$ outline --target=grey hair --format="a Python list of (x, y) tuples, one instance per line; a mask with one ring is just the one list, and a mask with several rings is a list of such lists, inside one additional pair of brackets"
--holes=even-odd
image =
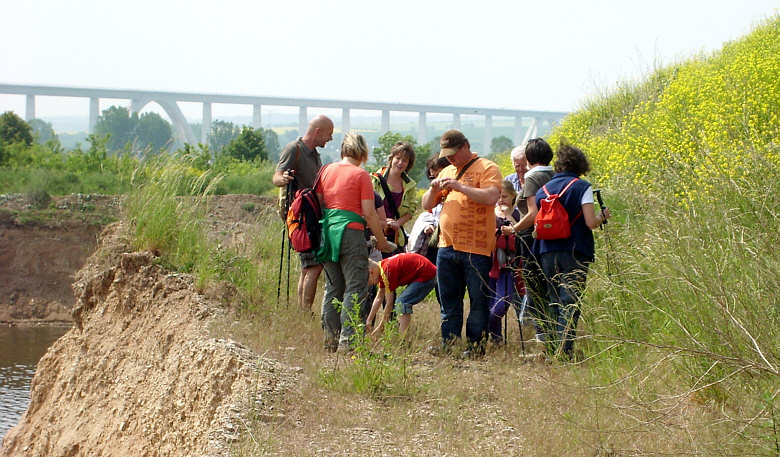
[(511, 152), (511, 158), (512, 160), (519, 159), (521, 155), (525, 156), (525, 153), (526, 145), (524, 144), (514, 148)]

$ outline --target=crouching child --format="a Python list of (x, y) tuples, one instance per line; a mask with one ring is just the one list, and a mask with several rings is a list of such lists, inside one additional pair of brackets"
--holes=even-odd
[[(415, 253), (401, 253), (377, 262), (369, 260), (369, 285), (380, 285), (366, 321), (366, 331), (375, 336), (381, 334), (384, 323), (389, 322), (393, 309), (396, 289), (401, 286), (408, 286), (398, 298), (396, 307), (400, 314), (398, 318), (400, 334), (404, 334), (411, 321), (412, 307), (424, 299), (436, 285), (436, 266), (423, 256)], [(373, 322), (380, 308), (384, 304), (384, 313), (372, 333)]]

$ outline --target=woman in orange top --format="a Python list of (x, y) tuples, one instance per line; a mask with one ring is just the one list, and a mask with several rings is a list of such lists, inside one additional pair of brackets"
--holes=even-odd
[[(368, 254), (364, 232), (366, 224), (377, 239), (377, 248), (385, 252), (392, 250), (382, 231), (374, 205), (374, 191), (369, 173), (359, 166), (368, 160), (368, 147), (363, 136), (353, 132), (347, 132), (341, 146), (341, 161), (328, 165), (321, 173), (319, 182), (315, 190), (323, 206), (323, 246), (316, 253), (317, 259), (323, 262), (326, 275), (326, 282), (322, 308), (322, 323), (325, 335), (325, 350), (350, 350), (350, 340), (355, 331), (349, 316), (350, 311), (360, 306), (366, 298), (368, 275)], [(341, 312), (336, 310), (334, 300), (342, 301)]]

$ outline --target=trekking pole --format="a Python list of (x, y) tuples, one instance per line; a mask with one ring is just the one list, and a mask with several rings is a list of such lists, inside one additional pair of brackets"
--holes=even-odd
[(514, 257), (511, 264), (513, 273), (512, 282), (513, 280), (512, 289), (514, 291), (513, 295), (512, 306), (518, 317), (518, 324), (521, 347), (522, 354), (525, 355), (524, 339), (523, 332), (523, 322), (525, 311), (525, 299), (521, 300), (520, 309), (519, 314), (517, 311), (517, 306), (516, 299), (519, 298), (519, 291), (517, 288), (517, 275), (522, 275), (522, 256), (520, 255), (521, 245), (520, 247), (521, 241), (517, 233), (515, 236), (515, 243)]
[[(279, 265), (278, 277), (277, 290), (277, 304), (279, 300), (281, 293), (281, 288), (282, 276), (284, 261), (284, 250), (287, 227), (286, 226), (286, 222), (283, 222), (283, 228), (281, 236), (280, 258)], [(291, 187), (290, 182), (287, 182), (285, 190), (285, 198), (283, 206), (285, 209), (289, 207), (290, 199), (289, 201)], [(289, 299), (289, 255), (288, 257), (288, 301)]]
[(507, 313), (504, 318), (503, 340), (504, 347), (506, 348), (508, 339), (508, 334), (507, 336), (508, 329), (508, 325), (509, 313)]
[[(286, 306), (289, 306), (290, 286), (290, 258), (292, 249), (291, 242), (288, 242), (287, 255), (287, 287), (286, 302)], [(287, 196), (288, 208), (291, 203), (291, 198), (295, 197), (293, 196), (293, 184), (294, 178), (288, 182), (286, 192)], [(286, 222), (285, 224), (285, 230), (286, 228)]]
[(290, 257), (292, 249), (290, 243), (288, 243), (287, 256), (287, 287), (286, 302), (286, 306), (289, 306), (290, 286)]
[(517, 276), (518, 274), (522, 275), (522, 268), (513, 267), (513, 281), (512, 288), (514, 291), (512, 303), (514, 310), (517, 315), (522, 355), (525, 355), (525, 351), (523, 331), (523, 324), (526, 308), (526, 296), (525, 294), (521, 300), (520, 298), (519, 313), (516, 299), (520, 297), (517, 287)]
[(613, 271), (614, 271), (610, 254), (610, 251), (614, 251), (613, 250), (610, 237), (606, 228), (608, 221), (604, 216), (604, 212), (607, 208), (602, 197), (601, 189), (597, 189), (593, 191), (597, 198), (602, 216), (602, 222), (600, 225), (600, 229), (603, 231), (606, 238), (608, 247), (606, 255), (607, 263), (607, 273), (611, 278)]
[(518, 318), (519, 322), (520, 334), (521, 350), (523, 355), (525, 356), (525, 352), (523, 332), (523, 321), (527, 305), (528, 297), (528, 292), (526, 289), (526, 293), (521, 300), (520, 311)]
[[(506, 348), (508, 339), (508, 326), (509, 312), (508, 308), (504, 319), (503, 340), (504, 348)], [(509, 236), (505, 234), (505, 244), (507, 247), (507, 255), (509, 255)], [(510, 278), (512, 280), (513, 284), (511, 288), (513, 290), (515, 290), (514, 279), (514, 271)], [(503, 290), (509, 290), (505, 285)], [(507, 263), (511, 265), (508, 258)], [(514, 294), (511, 295), (514, 297)]]
[(282, 241), (280, 249), (280, 256), (278, 277), (277, 292), (277, 303), (278, 303), (280, 296), (282, 276), (282, 272), (284, 260), (284, 249), (286, 234), (286, 225), (283, 224), (283, 228), (281, 236), (282, 237)]

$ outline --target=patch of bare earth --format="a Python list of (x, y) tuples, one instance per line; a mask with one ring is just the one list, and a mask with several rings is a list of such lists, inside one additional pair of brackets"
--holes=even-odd
[(75, 195), (54, 198), (44, 209), (36, 209), (25, 195), (0, 195), (0, 323), (63, 321), (70, 321), (69, 311), (76, 301), (71, 289), (74, 273), (83, 266), (87, 258), (97, 247), (98, 237), (106, 220), (116, 217), (118, 209), (117, 197)]

